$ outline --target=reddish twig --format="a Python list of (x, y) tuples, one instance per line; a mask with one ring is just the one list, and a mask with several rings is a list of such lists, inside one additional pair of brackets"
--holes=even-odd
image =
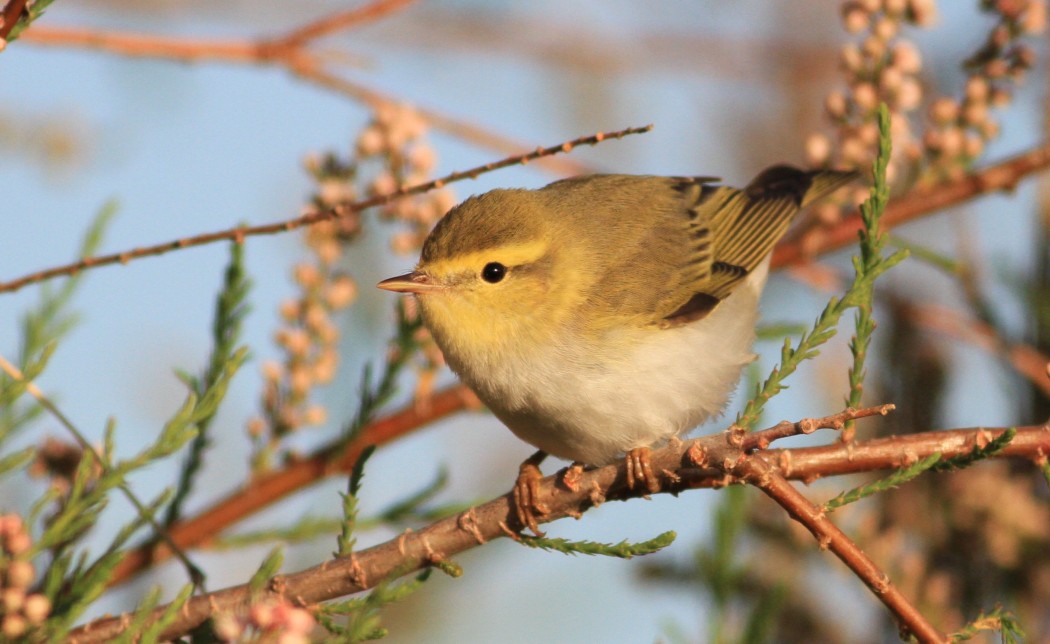
[(605, 140), (622, 138), (629, 135), (649, 132), (651, 126), (633, 127), (609, 133), (598, 133), (523, 154), (519, 154), (463, 171), (456, 172), (427, 182), (403, 187), (392, 193), (354, 202), (337, 205), (329, 209), (293, 219), (267, 224), (226, 229), (102, 256), (90, 257), (68, 264), (37, 272), (0, 284), (0, 293), (15, 291), (28, 285), (55, 277), (75, 274), (83, 270), (120, 263), (125, 264), (135, 259), (163, 254), (175, 250), (223, 241), (243, 242), (246, 237), (281, 233), (348, 215), (354, 212), (381, 205), (405, 196), (423, 193), (450, 183), (467, 179), (473, 179), (482, 174), (513, 165), (521, 165), (533, 160), (561, 153), (567, 153), (580, 145), (595, 145)]
[(787, 511), (790, 516), (809, 530), (817, 540), (820, 548), (830, 550), (860, 578), (883, 604), (895, 615), (906, 631), (924, 643), (937, 643), (947, 641), (945, 635), (937, 630), (901, 592), (875, 562), (862, 551), (844, 532), (831, 522), (821, 510), (804, 496), (765, 460), (754, 457), (744, 457), (733, 473), (758, 488)]
[(277, 46), (291, 48), (301, 47), (309, 42), (362, 24), (376, 21), (410, 4), (415, 0), (376, 0), (368, 4), (357, 8), (330, 14), (320, 19), (294, 29), (287, 34), (271, 41)]
[[(874, 439), (847, 444), (837, 443), (816, 447), (767, 450), (762, 456), (774, 464), (785, 477), (809, 482), (817, 478), (908, 467), (925, 457), (938, 452), (945, 458), (968, 455), (975, 447), (982, 447), (1003, 432), (1005, 428), (984, 428), (978, 427), (911, 434)], [(1050, 425), (1018, 427), (1015, 438), (994, 456), (999, 457), (1017, 457), (1026, 458), (1038, 464), (1043, 463), (1050, 454)]]
[(872, 407), (857, 409), (847, 409), (838, 414), (817, 419), (803, 419), (797, 422), (783, 421), (775, 426), (767, 429), (748, 433), (742, 439), (741, 448), (745, 451), (756, 449), (766, 449), (774, 441), (791, 436), (803, 434), (809, 434), (819, 429), (830, 429), (841, 430), (847, 422), (876, 415), (884, 416), (896, 409), (894, 404), (885, 404)]
[(26, 7), (27, 0), (9, 0), (5, 6), (0, 17), (4, 21), (0, 25), (0, 40), (6, 39), (17, 23)]
[[(1005, 430), (985, 428), (931, 432), (848, 444), (836, 443), (823, 447), (760, 451), (743, 459), (741, 439), (749, 435), (727, 432), (669, 445), (652, 453), (652, 470), (665, 474), (664, 492), (675, 493), (698, 487), (716, 487), (740, 480), (731, 471), (743, 462), (762, 460), (780, 477), (807, 481), (823, 475), (901, 467), (938, 451), (946, 458), (969, 454), (974, 446), (985, 444)], [(297, 573), (282, 576), (264, 592), (304, 606), (370, 588), (394, 574), (403, 575), (433, 564), (436, 556), (447, 558), (507, 534), (507, 527), (515, 521), (509, 493), (462, 513), (354, 554), (352, 558), (336, 559)], [(622, 463), (582, 472), (575, 492), (557, 484), (558, 475), (546, 477), (541, 483), (537, 500), (549, 509), (540, 519), (545, 523), (569, 516), (577, 516), (607, 499), (621, 500), (638, 497), (646, 492), (627, 489), (625, 468)], [(217, 611), (245, 612), (251, 600), (247, 586), (237, 586), (191, 599), (162, 638), (173, 638), (195, 627)], [(996, 457), (1012, 455), (1038, 461), (1050, 453), (1050, 429), (1046, 426), (1018, 427), (1016, 437)], [(120, 616), (88, 623), (73, 632), (75, 642), (101, 642), (118, 635), (128, 622)], [(849, 418), (882, 413), (878, 407), (800, 423), (832, 426)]]

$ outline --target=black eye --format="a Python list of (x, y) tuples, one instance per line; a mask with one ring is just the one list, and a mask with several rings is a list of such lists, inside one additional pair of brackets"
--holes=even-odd
[(481, 273), (482, 278), (487, 282), (492, 283), (498, 283), (505, 277), (507, 270), (505, 266), (497, 262), (491, 262), (485, 265)]

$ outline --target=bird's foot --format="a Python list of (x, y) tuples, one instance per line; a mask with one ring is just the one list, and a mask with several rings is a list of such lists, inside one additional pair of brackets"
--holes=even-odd
[(529, 528), (537, 536), (543, 537), (544, 533), (539, 530), (536, 516), (546, 514), (548, 510), (547, 506), (538, 501), (539, 484), (543, 477), (539, 466), (546, 456), (546, 452), (539, 451), (522, 463), (519, 468), (519, 473), (513, 491), (514, 509), (520, 526)]
[(649, 494), (654, 494), (660, 491), (660, 483), (652, 469), (650, 461), (651, 451), (649, 447), (638, 447), (628, 451), (626, 455), (627, 482), (628, 488), (634, 490), (639, 485), (644, 485)]
[(573, 492), (579, 491), (580, 486), (580, 482), (585, 466), (582, 462), (573, 462), (570, 466), (564, 469), (560, 474), (560, 481), (565, 488)]

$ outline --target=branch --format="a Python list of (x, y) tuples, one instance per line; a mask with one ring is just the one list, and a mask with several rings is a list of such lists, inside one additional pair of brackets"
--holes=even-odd
[[(238, 63), (275, 63), (288, 66), (300, 57), (316, 59), (316, 55), (303, 49), (316, 39), (381, 19), (409, 4), (414, 0), (375, 0), (369, 4), (354, 9), (336, 12), (292, 29), (285, 34), (274, 37), (245, 40), (231, 39), (202, 40), (118, 31), (98, 31), (80, 28), (45, 26), (35, 27), (23, 36), (24, 41), (50, 46), (73, 47), (102, 50), (130, 57), (158, 58), (186, 62), (212, 61)], [(11, 0), (5, 8), (5, 17), (15, 4), (25, 4), (24, 0)]]
[(4, 7), (0, 16), (2, 19), (2, 24), (0, 24), (0, 41), (5, 40), (15, 26), (26, 7), (27, 0), (9, 0)]
[[(738, 455), (750, 447), (750, 437), (733, 431), (701, 437), (687, 442), (676, 441), (652, 454), (651, 466), (667, 479), (663, 492), (675, 494), (699, 487), (721, 487), (740, 480), (730, 471), (742, 461), (761, 461), (780, 477), (809, 481), (821, 476), (896, 467), (940, 451), (945, 458), (970, 454), (974, 445), (982, 445), (1007, 430), (986, 428), (934, 432), (848, 444), (837, 443), (823, 447), (757, 451), (745, 460)], [(454, 555), (500, 537), (512, 535), (508, 527), (515, 519), (510, 493), (414, 532), (410, 530), (390, 541), (294, 574), (274, 576), (264, 594), (304, 606), (368, 589), (381, 582), (447, 560)], [(537, 501), (550, 509), (541, 519), (545, 523), (569, 516), (576, 517), (605, 501), (636, 498), (645, 492), (627, 489), (624, 463), (583, 471), (575, 492), (563, 488), (557, 475), (542, 479)], [(171, 639), (199, 625), (216, 611), (247, 611), (251, 601), (248, 586), (237, 586), (191, 599), (163, 637)], [(1015, 439), (995, 456), (1023, 456), (1038, 462), (1050, 453), (1050, 429), (1046, 426), (1018, 427)], [(98, 620), (74, 630), (72, 642), (102, 642), (120, 633), (124, 623), (120, 616)], [(812, 427), (835, 427), (852, 418), (885, 412), (882, 407), (795, 423), (800, 432)], [(779, 438), (789, 434), (783, 424), (752, 435)], [(719, 465), (696, 466), (698, 459)], [(720, 460), (735, 453), (736, 460)]]
[(366, 23), (376, 21), (410, 4), (415, 0), (377, 0), (358, 8), (334, 13), (292, 30), (291, 32), (272, 41), (275, 46), (292, 48), (300, 47), (311, 41)]
[(759, 488), (788, 512), (790, 516), (809, 530), (817, 540), (820, 548), (829, 550), (845, 563), (898, 618), (904, 628), (922, 642), (945, 642), (945, 635), (937, 630), (901, 592), (881, 569), (840, 529), (829, 520), (823, 511), (806, 498), (769, 463), (760, 457), (742, 458), (734, 472), (745, 481)]
[(463, 171), (454, 172), (441, 178), (410, 186), (401, 186), (394, 192), (354, 202), (339, 204), (327, 210), (269, 224), (236, 227), (96, 257), (86, 257), (76, 262), (43, 270), (6, 282), (0, 282), (0, 293), (15, 291), (28, 285), (44, 281), (58, 276), (73, 275), (80, 271), (118, 263), (124, 264), (136, 259), (163, 254), (172, 251), (224, 241), (242, 243), (246, 237), (281, 233), (322, 222), (336, 219), (369, 208), (382, 205), (405, 196), (424, 193), (453, 182), (476, 178), (482, 174), (513, 165), (523, 165), (533, 160), (571, 151), (580, 145), (596, 145), (601, 142), (650, 131), (652, 126), (628, 128), (610, 133), (601, 132), (523, 154), (508, 157)]
[[(1050, 142), (1045, 142), (1039, 146), (1001, 162), (969, 174), (958, 180), (940, 183), (929, 187), (917, 188), (891, 202), (880, 220), (880, 226), (886, 230), (985, 194), (1002, 191), (1012, 191), (1025, 176), (1050, 168)], [(855, 214), (845, 218), (833, 228), (823, 232), (823, 237), (814, 253), (821, 254), (853, 244), (857, 239), (857, 232), (864, 227), (859, 215)], [(804, 249), (801, 240), (795, 239), (775, 247), (771, 264), (775, 268), (806, 261), (813, 253)]]

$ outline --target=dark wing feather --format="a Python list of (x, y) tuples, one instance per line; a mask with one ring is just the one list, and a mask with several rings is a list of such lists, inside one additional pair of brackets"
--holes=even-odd
[(719, 187), (693, 181), (679, 184), (677, 188), (686, 202), (689, 219), (688, 234), (691, 247), (688, 265), (684, 268), (681, 303), (661, 321), (661, 326), (676, 326), (700, 319), (708, 314), (722, 301), (763, 261), (786, 230), (799, 209), (856, 178), (856, 172), (815, 171), (808, 172), (781, 165), (764, 170), (743, 190), (727, 187)]

